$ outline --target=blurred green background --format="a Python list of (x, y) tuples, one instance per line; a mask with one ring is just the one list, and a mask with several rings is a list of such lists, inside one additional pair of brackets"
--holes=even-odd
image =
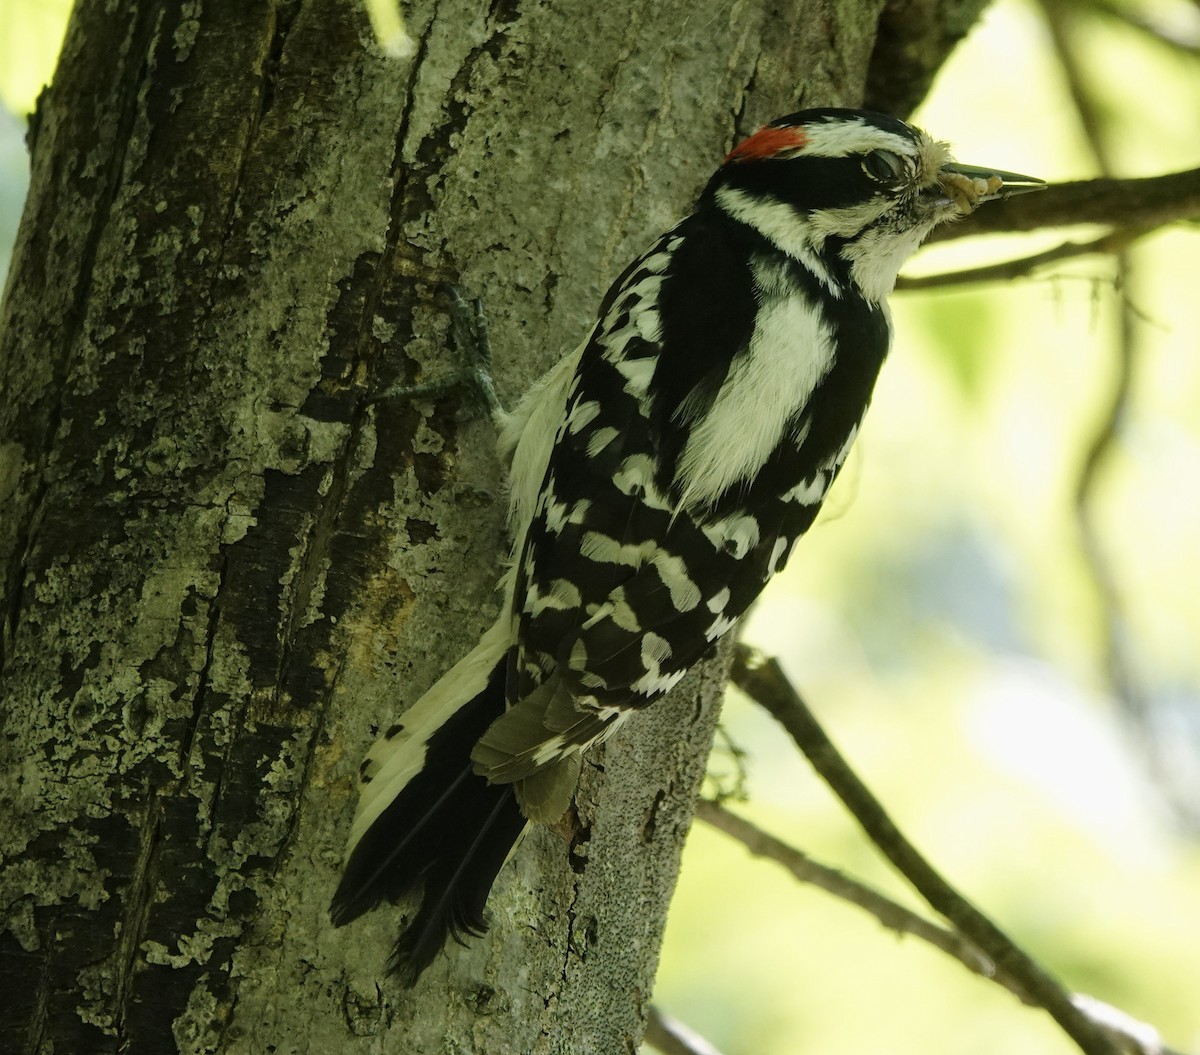
[[(1074, 990), (1087, 992), (1157, 1027), (1173, 1048), (1200, 1052), (1200, 279), (1200, 229), (1179, 223), (1135, 245), (1120, 275), (1112, 257), (1082, 257), (1007, 284), (895, 296), (896, 344), (856, 451), (821, 520), (753, 612), (745, 638), (782, 659), (811, 706), (899, 823), (946, 875)], [(730, 1055), (957, 1053), (1055, 1055), (1075, 1050), (1048, 1019), (911, 938), (897, 939), (859, 912), (793, 880), (701, 824), (689, 840), (654, 999)], [(1186, 0), (998, 0), (955, 53), (914, 120), (953, 142), (958, 159), (1064, 180), (1097, 175), (1104, 158), (1116, 176), (1153, 175), (1200, 165), (1200, 8)], [(749, 801), (732, 807), (786, 840), (916, 906), (768, 717), (731, 691), (724, 727), (749, 756)], [(22, 119), (51, 70), (69, 4), (55, 0), (0, 0), (0, 269), (6, 268), (27, 178)], [(1026, 254), (1065, 240), (1060, 232), (931, 247), (908, 270), (918, 274)], [(1121, 417), (1092, 474), (1083, 469), (1117, 392)]]

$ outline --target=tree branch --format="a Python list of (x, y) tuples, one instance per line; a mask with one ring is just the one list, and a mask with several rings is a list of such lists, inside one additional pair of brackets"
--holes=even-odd
[(868, 68), (863, 102), (865, 107), (905, 118), (925, 96), (938, 70), (942, 67), (949, 52), (967, 33), (976, 22), (985, 3), (980, 0), (886, 0), (879, 15), (874, 48)]
[(731, 675), (732, 682), (763, 706), (784, 726), (816, 771), (842, 801), (873, 842), (926, 901), (1022, 988), (1036, 1004), (1045, 1009), (1086, 1055), (1113, 1055), (1141, 1049), (1141, 1045), (1123, 1038), (1120, 1044), (1110, 1028), (1099, 1024), (1078, 1008), (1063, 987), (983, 914), (959, 894), (917, 851), (896, 826), (878, 801), (847, 765), (783, 672), (777, 660), (756, 654), (748, 646), (739, 645)]
[(1168, 223), (1200, 217), (1200, 168), (1141, 180), (1104, 178), (1053, 185), (1037, 195), (1026, 195), (993, 204), (958, 223), (940, 226), (931, 237), (928, 244), (980, 234), (1025, 231), (1041, 228), (1091, 223), (1110, 225), (1114, 229), (1090, 241), (1067, 241), (1054, 248), (1013, 260), (961, 271), (924, 276), (902, 276), (895, 285), (899, 292), (986, 282), (1005, 281), (1021, 277), (1042, 266), (1076, 256), (1095, 253), (1120, 254), (1131, 244)]
[(1079, 7), (1090, 9), (1095, 13), (1115, 20), (1136, 30), (1156, 42), (1186, 56), (1200, 57), (1200, 37), (1181, 26), (1168, 24), (1167, 20), (1155, 21), (1154, 12), (1148, 7), (1144, 11), (1131, 5), (1122, 5), (1109, 0), (1082, 0)]
[(1043, 228), (1089, 223), (1128, 228), (1150, 228), (1200, 216), (1200, 167), (1189, 170), (1152, 177), (1123, 179), (1104, 178), (1055, 184), (1036, 194), (1028, 194), (989, 204), (958, 223), (941, 225), (931, 237), (929, 243), (988, 233), (1028, 231)]
[[(952, 930), (939, 926), (836, 870), (821, 864), (715, 802), (699, 800), (696, 816), (738, 841), (753, 854), (775, 861), (791, 871), (797, 880), (816, 886), (871, 913), (885, 927), (924, 940), (955, 959), (972, 972), (998, 984), (1029, 1006), (1040, 1006), (1018, 983), (969, 940)], [(1154, 1028), (1127, 1015), (1120, 1010), (1084, 994), (1072, 994), (1070, 1000), (1085, 1015), (1114, 1036), (1123, 1049), (1142, 1055), (1181, 1055), (1163, 1044)]]

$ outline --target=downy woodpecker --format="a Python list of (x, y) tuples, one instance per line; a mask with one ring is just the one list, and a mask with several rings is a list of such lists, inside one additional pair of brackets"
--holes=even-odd
[(451, 936), (483, 932), (485, 899), (528, 821), (553, 822), (570, 806), (584, 752), (671, 688), (734, 626), (812, 523), (855, 438), (891, 339), (887, 299), (901, 266), (937, 224), (967, 214), (980, 203), (1043, 186), (1031, 177), (955, 164), (946, 146), (894, 117), (833, 108), (802, 111), (776, 120), (733, 148), (702, 192), (691, 214), (654, 242), (612, 285), (585, 340), (540, 380), (503, 424), (499, 446), (510, 467), (511, 565), (503, 580), (503, 613), (475, 647), (387, 729), (363, 763), (361, 794), (345, 871), (331, 908), (334, 924), (345, 924), (385, 899), (419, 891), (421, 907), (399, 936), (389, 967), (411, 985)]

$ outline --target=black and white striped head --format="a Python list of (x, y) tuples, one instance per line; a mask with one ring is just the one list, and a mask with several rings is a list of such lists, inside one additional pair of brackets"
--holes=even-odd
[(831, 285), (849, 279), (871, 300), (882, 300), (891, 290), (900, 267), (938, 223), (968, 214), (980, 203), (1044, 186), (1041, 180), (997, 170), (955, 164), (946, 144), (891, 116), (865, 111), (829, 108), (803, 111), (777, 119), (733, 148), (701, 198), (759, 231), (781, 249), (805, 263)]

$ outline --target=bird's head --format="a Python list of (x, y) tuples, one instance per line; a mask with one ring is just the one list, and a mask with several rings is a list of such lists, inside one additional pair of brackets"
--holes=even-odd
[(829, 108), (803, 111), (777, 119), (734, 147), (712, 180), (702, 198), (755, 229), (783, 251), (802, 261), (833, 287), (850, 280), (868, 299), (880, 301), (892, 290), (898, 270), (937, 224), (968, 214), (981, 203), (1044, 187), (1042, 180), (994, 169), (956, 164), (947, 145), (891, 116), (865, 111)]

